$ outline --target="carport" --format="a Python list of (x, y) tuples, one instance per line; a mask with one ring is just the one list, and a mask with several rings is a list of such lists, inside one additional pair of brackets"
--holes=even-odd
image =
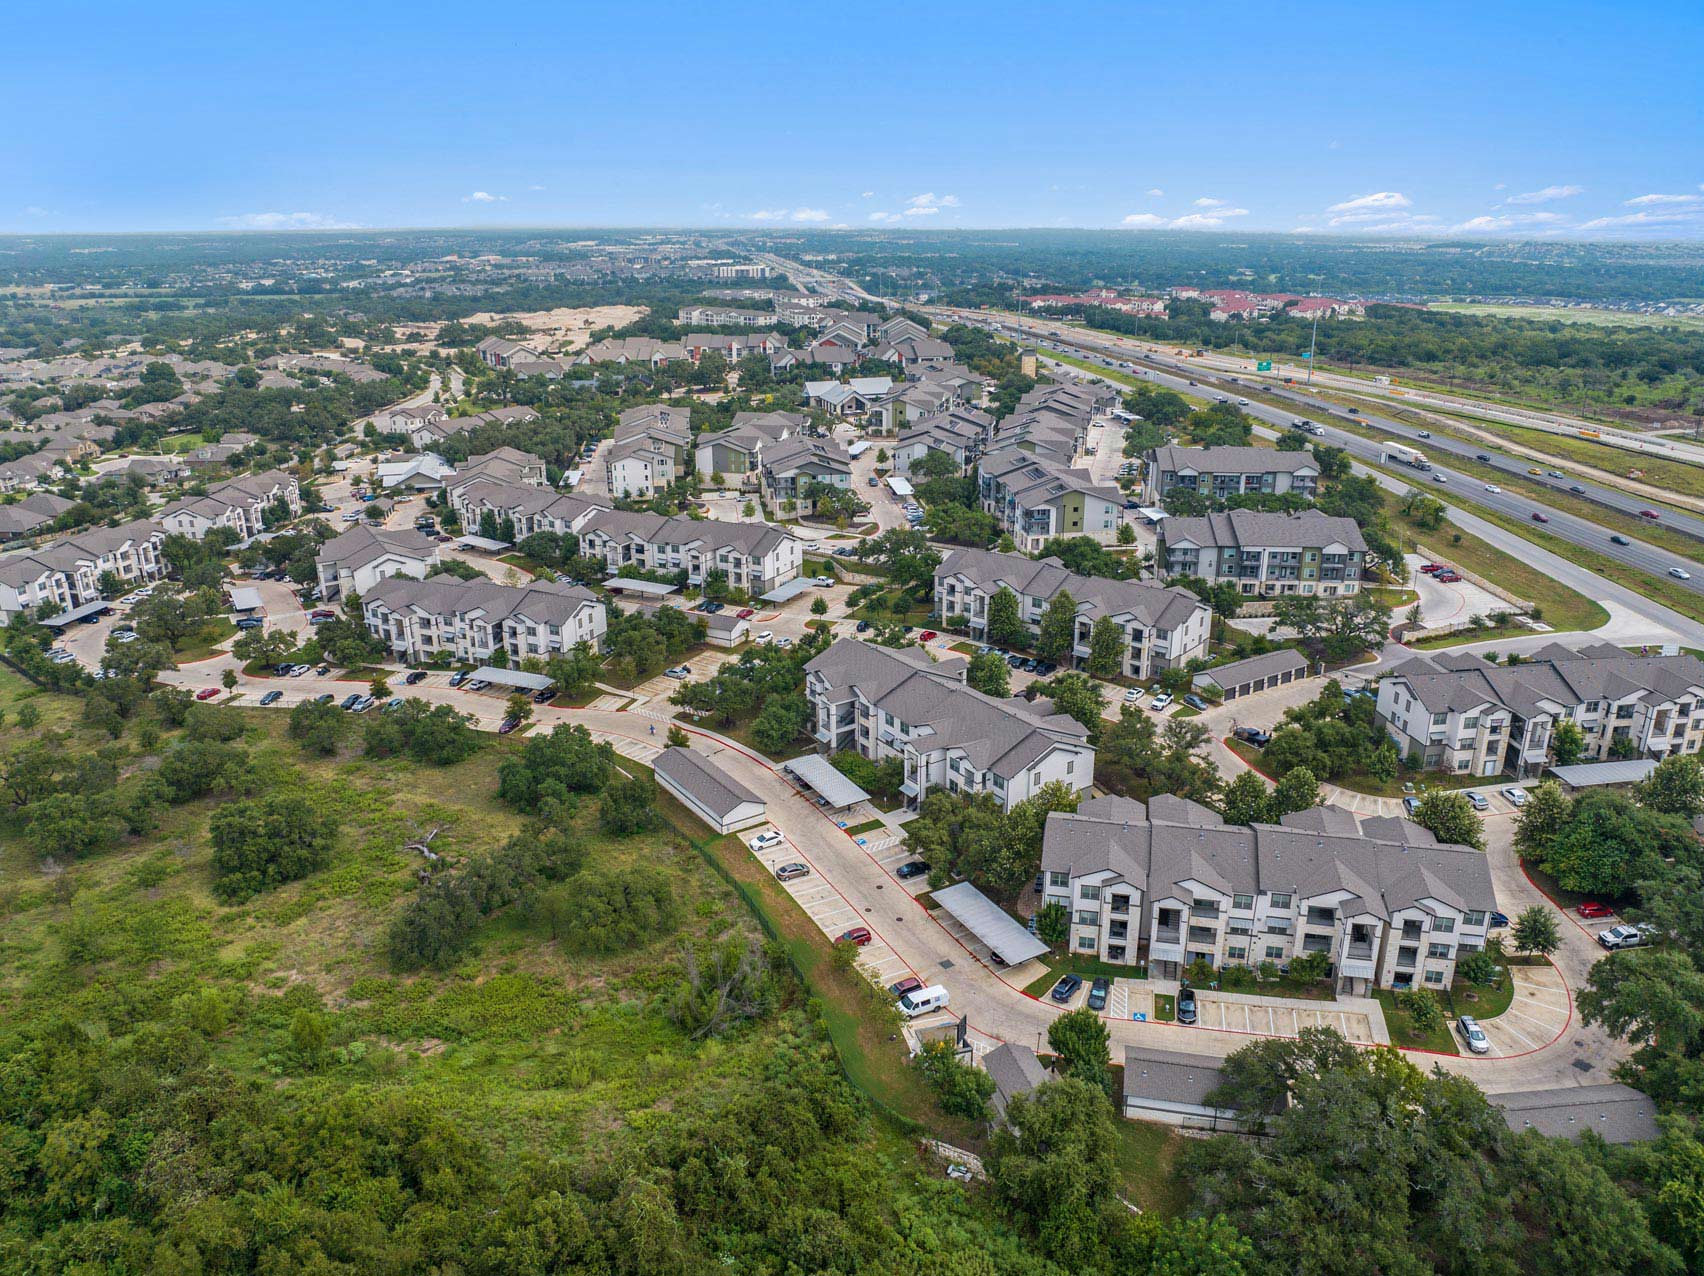
[(104, 600), (97, 600), (71, 609), (41, 621), (42, 626), (52, 629), (61, 629), (68, 625), (106, 612), (111, 609), (111, 603)]
[(485, 666), (478, 669), (471, 675), (470, 679), (530, 692), (542, 691), (555, 686), (553, 679), (545, 675), (517, 670)]
[(676, 592), (679, 587), (672, 584), (632, 578), (617, 577), (604, 581), (604, 587), (611, 592), (637, 594), (660, 598)]
[(1013, 966), (1046, 953), (1049, 947), (969, 882), (962, 882), (933, 892), (933, 898), (943, 909), (987, 947), (1004, 965)]
[(254, 612), (262, 609), (263, 601), (259, 589), (252, 587), (231, 587), (230, 594), (232, 610), (238, 612)]
[(782, 763), (783, 770), (816, 794), (829, 809), (840, 810), (868, 800), (869, 794), (832, 765), (825, 757), (815, 754), (808, 754)]
[(509, 547), (511, 542), (475, 535), (462, 535), (456, 539), (455, 543), (458, 548), (481, 551), (487, 553), (495, 553)]
[(760, 596), (760, 601), (776, 604), (783, 604), (817, 588), (813, 578), (799, 576)]
[(1193, 684), (1196, 688), (1217, 687), (1226, 702), (1270, 688), (1284, 685), (1307, 676), (1308, 664), (1305, 658), (1295, 650), (1286, 649), (1260, 655), (1208, 669), (1194, 676)]
[(1571, 792), (1590, 787), (1629, 785), (1643, 781), (1656, 769), (1657, 760), (1647, 758), (1609, 761), (1550, 767), (1550, 772)]

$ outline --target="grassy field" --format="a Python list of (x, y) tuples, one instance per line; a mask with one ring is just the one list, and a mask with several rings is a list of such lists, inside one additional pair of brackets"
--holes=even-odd
[(1124, 1195), (1145, 1211), (1171, 1216), (1181, 1213), (1188, 1203), (1188, 1192), (1174, 1169), (1175, 1158), (1184, 1145), (1183, 1137), (1169, 1127), (1156, 1123), (1127, 1120), (1118, 1122), (1117, 1160)]
[[(1486, 782), (1481, 778), (1436, 771), (1413, 772), (1401, 767), (1396, 778), (1388, 781), (1380, 780), (1363, 773), (1341, 776), (1325, 782), (1350, 791), (1383, 797), (1398, 798), (1408, 795), (1404, 783), (1413, 785), (1415, 794), (1429, 788), (1455, 789), (1475, 787)], [(1227, 747), (1255, 770), (1262, 770), (1261, 750), (1247, 742), (1233, 738), (1225, 741)]]
[(1475, 428), (1575, 465), (1590, 466), (1614, 475), (1625, 475), (1630, 468), (1643, 471), (1643, 483), (1704, 499), (1704, 466), (1634, 452), (1576, 436), (1557, 434), (1476, 418), (1467, 418)]
[(1559, 322), (1611, 327), (1660, 328), (1665, 327), (1695, 329), (1704, 328), (1704, 318), (1692, 316), (1661, 316), (1582, 307), (1520, 306), (1475, 303), (1433, 302), (1428, 308), (1434, 310), (1490, 317), (1523, 319), (1541, 322)]

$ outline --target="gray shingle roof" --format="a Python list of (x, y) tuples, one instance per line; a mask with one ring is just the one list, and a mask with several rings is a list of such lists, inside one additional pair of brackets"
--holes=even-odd
[(652, 764), (655, 772), (673, 782), (719, 819), (724, 819), (742, 805), (754, 803), (763, 807), (763, 799), (729, 775), (712, 761), (689, 748), (670, 747), (663, 750)]
[(1342, 544), (1348, 551), (1365, 552), (1367, 547), (1358, 525), (1351, 518), (1327, 516), (1316, 509), (1284, 514), (1240, 509), (1198, 517), (1167, 518), (1161, 525), (1161, 538), (1168, 549), (1188, 542), (1202, 548), (1263, 548), (1296, 549), (1319, 548), (1331, 544)]
[(1510, 1129), (1516, 1133), (1531, 1129), (1550, 1137), (1577, 1138), (1589, 1128), (1612, 1145), (1655, 1140), (1659, 1134), (1655, 1102), (1650, 1097), (1626, 1085), (1615, 1083), (1487, 1095), (1491, 1102), (1502, 1110)]
[(1196, 595), (1184, 589), (1078, 575), (1067, 570), (1055, 556), (1036, 561), (1022, 555), (962, 547), (951, 551), (934, 572), (937, 581), (959, 575), (990, 596), (1004, 586), (1020, 594), (1049, 600), (1062, 591), (1069, 593), (1080, 614), (1090, 618), (1131, 616), (1144, 627), (1170, 630), (1181, 626), (1206, 606)]

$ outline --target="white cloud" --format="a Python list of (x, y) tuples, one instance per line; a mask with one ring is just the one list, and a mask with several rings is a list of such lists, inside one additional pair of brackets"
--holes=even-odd
[(476, 191), (463, 198), (462, 202), (489, 203), (506, 201), (507, 197), (502, 195), (495, 195), (482, 190)]
[(826, 210), (801, 206), (796, 208), (784, 208), (762, 209), (746, 214), (747, 219), (762, 222), (775, 222), (790, 221), (808, 223), (818, 223), (831, 221), (831, 214)]
[(1553, 229), (1565, 224), (1567, 219), (1557, 212), (1535, 212), (1527, 213), (1485, 215), (1472, 218), (1453, 227), (1454, 231), (1467, 234), (1500, 232), (1522, 230)]
[(868, 220), (876, 222), (881, 222), (896, 221), (900, 219), (900, 214), (884, 211), (878, 211), (868, 214)]
[(35, 205), (26, 206), (22, 211), (23, 215), (34, 218), (45, 217), (53, 215), (49, 209)]
[(1328, 207), (1327, 212), (1340, 214), (1361, 212), (1369, 210), (1387, 210), (1411, 207), (1412, 201), (1402, 193), (1385, 191), (1353, 198)]
[(1127, 227), (1138, 228), (1155, 228), (1164, 227), (1167, 223), (1167, 219), (1161, 216), (1150, 213), (1128, 215), (1122, 219), (1122, 224)]
[(1149, 213), (1131, 214), (1123, 218), (1121, 224), (1132, 229), (1158, 229), (1197, 230), (1212, 229), (1222, 225), (1227, 218), (1248, 216), (1248, 209), (1224, 207), (1214, 207), (1209, 211), (1188, 214), (1172, 219)]
[(541, 192), (547, 189), (544, 185), (534, 184), (528, 186), (528, 192)]
[(784, 209), (764, 209), (755, 211), (746, 215), (748, 219), (763, 222), (779, 221), (787, 219), (790, 210)]
[(1152, 188), (1147, 191), (1147, 195), (1151, 197), (1158, 198), (1163, 197), (1165, 192), (1159, 188)]
[(1502, 191), (1507, 189), (1507, 183), (1498, 182), (1494, 185), (1493, 189), (1496, 191)]
[(904, 209), (904, 217), (930, 216), (940, 213), (940, 208), (932, 206), (914, 206)]
[(797, 222), (809, 222), (813, 223), (826, 222), (831, 219), (830, 213), (825, 210), (805, 207), (793, 209), (790, 219)]
[(863, 191), (860, 198), (872, 198), (876, 192), (873, 191)]
[(1584, 187), (1577, 185), (1551, 185), (1540, 189), (1511, 196), (1504, 203), (1511, 205), (1526, 205), (1544, 203), (1576, 196), (1584, 192)]
[(1687, 206), (1704, 202), (1704, 197), (1694, 194), (1659, 194), (1655, 193), (1642, 195), (1625, 201), (1625, 206), (1636, 207)]
[(1169, 223), (1170, 228), (1185, 230), (1210, 229), (1223, 225), (1224, 218), (1207, 214), (1189, 214), (1178, 218)]
[(1199, 208), (1208, 209), (1212, 209), (1224, 207), (1229, 201), (1208, 197), (1202, 197), (1193, 201), (1193, 206)]
[(220, 223), (229, 228), (263, 230), (319, 229), (358, 229), (360, 224), (343, 220), (331, 215), (306, 212), (283, 213), (279, 212), (260, 212), (219, 218)]
[(1704, 215), (1704, 207), (1692, 208), (1673, 208), (1666, 210), (1646, 209), (1630, 214), (1597, 218), (1581, 224), (1578, 229), (1585, 231), (1595, 230), (1656, 228), (1695, 223)]
[(956, 195), (937, 195), (931, 191), (908, 198), (906, 202), (907, 206), (904, 211), (905, 216), (925, 216), (937, 214), (941, 208), (959, 207), (960, 201)]

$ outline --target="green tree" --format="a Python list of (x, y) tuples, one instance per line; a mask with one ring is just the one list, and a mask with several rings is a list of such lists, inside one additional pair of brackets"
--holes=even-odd
[(925, 1044), (915, 1059), (915, 1064), (935, 1094), (937, 1102), (944, 1112), (971, 1120), (981, 1120), (986, 1114), (989, 1100), (995, 1092), (995, 1081), (985, 1070), (968, 1065), (959, 1060), (951, 1043), (944, 1041), (934, 1041)]
[(1575, 765), (1580, 759), (1585, 749), (1585, 739), (1583, 730), (1572, 720), (1564, 719), (1557, 723), (1552, 733), (1551, 746), (1555, 764), (1559, 766)]
[(1039, 687), (1053, 703), (1055, 711), (1069, 716), (1087, 728), (1089, 743), (1097, 742), (1105, 725), (1102, 715), (1105, 693), (1102, 685), (1080, 673), (1073, 672), (1062, 674)]
[(1101, 616), (1094, 621), (1090, 633), (1088, 672), (1096, 677), (1109, 678), (1116, 677), (1122, 672), (1127, 639), (1123, 626), (1109, 616)]
[(1441, 842), (1471, 846), (1481, 851), (1485, 849), (1483, 824), (1466, 797), (1461, 793), (1434, 789), (1422, 797), (1413, 816), (1414, 822), (1431, 831)]
[(224, 902), (236, 903), (287, 882), (309, 875), (329, 864), (339, 829), (337, 818), (316, 808), (303, 794), (281, 790), (256, 799), (224, 804), (213, 813), (208, 830), (213, 850), (214, 894)]
[(1037, 911), (1037, 936), (1052, 948), (1057, 949), (1067, 940), (1070, 914), (1066, 907), (1056, 901), (1049, 901)]
[(1048, 1027), (1048, 1043), (1063, 1065), (1064, 1074), (1092, 1085), (1110, 1094), (1112, 1078), (1109, 1030), (1099, 1015), (1085, 1005), (1055, 1018)]
[(306, 752), (329, 756), (336, 753), (346, 728), (347, 719), (334, 702), (321, 703), (316, 700), (306, 700), (291, 708), (286, 732)]
[(1407, 989), (1396, 993), (1396, 1003), (1409, 1017), (1416, 1033), (1423, 1036), (1442, 1030), (1446, 1024), (1446, 1016), (1437, 998), (1431, 991), (1424, 989)]
[(996, 651), (972, 656), (967, 669), (967, 684), (974, 689), (992, 697), (1003, 699), (1010, 696), (1009, 677), (1009, 665)]
[(1516, 917), (1512, 932), (1513, 941), (1516, 949), (1524, 953), (1547, 956), (1556, 951), (1560, 944), (1560, 933), (1556, 916), (1548, 906), (1536, 904), (1525, 909)]
[(1028, 636), (1021, 617), (1020, 603), (1016, 593), (1002, 586), (989, 600), (986, 633), (989, 644), (997, 647), (1008, 648), (1023, 644)]
[(1647, 810), (1691, 820), (1704, 813), (1704, 769), (1697, 755), (1676, 755), (1662, 759), (1648, 777), (1634, 788), (1634, 799)]
[(829, 606), (826, 600), (819, 595), (811, 601), (810, 610), (813, 616), (820, 617), (825, 616), (829, 610)]
[(1102, 1088), (1073, 1078), (1066, 1078), (1013, 1097), (1007, 1107), (1007, 1124), (995, 1134), (986, 1164), (994, 1194), (1035, 1232), (1045, 1254), (1071, 1272), (1097, 1266), (1116, 1178), (1116, 1138), (1111, 1107)]
[(1527, 802), (1516, 811), (1514, 844), (1524, 857), (1542, 858), (1548, 851), (1555, 837), (1568, 823), (1573, 805), (1557, 781), (1549, 780), (1527, 790)]
[(530, 721), (534, 715), (534, 708), (531, 698), (523, 692), (515, 692), (508, 697), (505, 703), (505, 718), (513, 720), (520, 724)]
[(766, 701), (752, 725), (752, 738), (759, 748), (772, 755), (790, 748), (810, 722), (813, 716), (810, 707), (804, 696), (796, 693), (775, 696)]
[(1061, 589), (1048, 603), (1041, 620), (1036, 646), (1037, 654), (1045, 661), (1060, 663), (1068, 661), (1074, 641), (1076, 613), (1076, 604), (1068, 592)]
[(1241, 825), (1264, 822), (1268, 819), (1270, 795), (1265, 781), (1252, 770), (1243, 770), (1225, 787), (1221, 800), (1221, 810), (1227, 823)]
[(1134, 526), (1129, 522), (1121, 523), (1116, 537), (1118, 545), (1127, 546), (1135, 543), (1136, 537)]
[(1268, 821), (1277, 822), (1284, 814), (1311, 809), (1322, 802), (1320, 787), (1313, 773), (1307, 767), (1295, 767), (1286, 772), (1277, 782), (1268, 805)]

